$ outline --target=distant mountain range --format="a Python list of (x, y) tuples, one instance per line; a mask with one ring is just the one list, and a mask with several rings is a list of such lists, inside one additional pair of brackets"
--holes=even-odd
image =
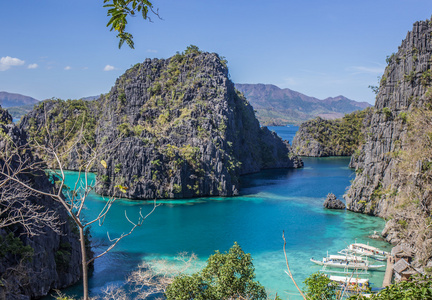
[[(274, 85), (268, 84), (235, 84), (236, 89), (243, 93), (252, 105), (256, 112), (256, 115), (261, 124), (266, 126), (275, 125), (298, 124), (319, 116), (325, 119), (342, 118), (345, 114), (371, 106), (369, 103), (351, 100), (343, 96), (331, 97), (322, 100), (302, 94), (298, 92), (288, 89), (282, 89)], [(40, 101), (31, 97), (13, 93), (4, 92), (0, 92), (0, 106), (7, 109), (14, 118), (19, 119), (25, 114), (32, 110), (34, 105)], [(88, 101), (99, 98), (99, 96), (92, 96), (81, 99)]]
[(1, 107), (6, 108), (18, 106), (29, 105), (38, 103), (39, 101), (31, 97), (22, 95), (20, 94), (4, 92), (5, 91), (1, 92), (0, 93), (0, 103)]
[(298, 124), (305, 121), (319, 116), (326, 119), (333, 119), (342, 117), (347, 113), (366, 108), (372, 106), (368, 103), (351, 100), (343, 96), (331, 97), (322, 100), (302, 94), (298, 92), (288, 89), (282, 89), (274, 85), (268, 84), (235, 84), (236, 89), (244, 94), (254, 108), (258, 119), (263, 126), (275, 125)]
[(32, 110), (35, 104), (39, 103), (39, 101), (31, 97), (19, 94), (14, 93), (10, 93), (2, 91), (0, 94), (0, 106), (7, 109), (14, 119), (20, 119), (22, 115), (26, 114)]
[[(20, 119), (24, 115), (33, 110), (34, 105), (40, 102), (40, 101), (31, 97), (15, 93), (0, 92), (0, 106), (7, 109), (14, 119)], [(82, 100), (87, 101), (95, 100), (101, 96), (91, 96), (89, 97), (82, 98)]]

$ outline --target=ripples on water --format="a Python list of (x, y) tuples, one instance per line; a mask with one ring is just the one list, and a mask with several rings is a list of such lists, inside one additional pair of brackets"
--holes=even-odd
[[(387, 244), (366, 238), (375, 230), (381, 231), (385, 223), (381, 219), (345, 211), (323, 210), (322, 204), (327, 194), (331, 192), (341, 199), (355, 173), (347, 167), (350, 158), (304, 158), (305, 168), (296, 170), (267, 170), (263, 172), (242, 177), (241, 196), (229, 198), (205, 198), (186, 200), (165, 201), (145, 222), (143, 227), (139, 228), (130, 236), (117, 245), (112, 252), (96, 261), (94, 273), (90, 281), (91, 293), (98, 293), (102, 287), (112, 284), (123, 284), (125, 276), (143, 260), (158, 258), (173, 259), (180, 251), (195, 252), (203, 263), (215, 250), (226, 251), (237, 241), (244, 251), (252, 254), (258, 280), (271, 292), (276, 292), (283, 298), (297, 299), (295, 287), (285, 273), (282, 234), (283, 229), (287, 240), (287, 252), (291, 270), (301, 287), (304, 278), (321, 269), (309, 261), (310, 257), (320, 258), (329, 253), (334, 254), (355, 240), (388, 249)], [(115, 203), (103, 227), (93, 226), (92, 233), (94, 241), (99, 244), (107, 244), (107, 229), (112, 237), (126, 231), (130, 228), (124, 217), (125, 209), (131, 218), (141, 209), (145, 212), (151, 210), (152, 202), (120, 200)], [(92, 194), (89, 198), (86, 214), (90, 217), (103, 206), (103, 202), (99, 196)], [(270, 127), (291, 142), (297, 128)], [(378, 286), (382, 283), (384, 271), (372, 271), (371, 282)], [(69, 179), (73, 180), (77, 175), (73, 172), (68, 172)], [(67, 291), (79, 293), (79, 285)]]

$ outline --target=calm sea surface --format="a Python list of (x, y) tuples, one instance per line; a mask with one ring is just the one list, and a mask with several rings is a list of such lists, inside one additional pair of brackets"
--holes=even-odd
[[(111, 284), (123, 284), (125, 276), (142, 261), (158, 258), (173, 259), (180, 251), (195, 252), (203, 262), (216, 250), (227, 251), (236, 240), (245, 251), (252, 254), (258, 280), (272, 293), (276, 292), (284, 299), (299, 299), (294, 286), (284, 271), (286, 270), (283, 248), (282, 230), (287, 238), (287, 252), (291, 270), (301, 287), (305, 278), (321, 268), (311, 263), (310, 258), (321, 258), (328, 253), (333, 254), (355, 241), (368, 243), (389, 250), (387, 243), (368, 239), (374, 230), (381, 231), (384, 226), (384, 220), (346, 211), (323, 210), (322, 204), (327, 194), (331, 192), (341, 199), (355, 173), (347, 167), (350, 158), (333, 157), (329, 158), (304, 158), (305, 168), (294, 170), (267, 170), (263, 172), (242, 177), (241, 196), (228, 198), (203, 198), (187, 200), (166, 201), (145, 221), (144, 225), (118, 244), (113, 251), (96, 261), (94, 273), (90, 281), (91, 293), (96, 294), (104, 287)], [(144, 213), (152, 209), (152, 202), (119, 200), (113, 206), (104, 225), (100, 227), (96, 225), (92, 227), (93, 242), (97, 253), (107, 244), (107, 230), (112, 237), (128, 231), (130, 225), (124, 218), (125, 210), (132, 220), (141, 209)], [(88, 201), (86, 214), (90, 220), (105, 203), (99, 195), (91, 194)], [(298, 127), (269, 127), (283, 138), (291, 141)], [(376, 287), (381, 285), (384, 274), (383, 271), (371, 271), (370, 280)], [(69, 185), (78, 177), (75, 172), (68, 172)], [(67, 291), (79, 294), (79, 285)]]

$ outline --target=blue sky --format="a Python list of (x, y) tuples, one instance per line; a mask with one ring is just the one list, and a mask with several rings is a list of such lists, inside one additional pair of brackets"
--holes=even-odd
[(153, 1), (163, 20), (153, 18), (153, 24), (137, 17), (130, 20), (128, 28), (134, 37), (135, 51), (124, 45), (119, 51), (116, 36), (105, 26), (108, 20), (102, 0), (0, 0), (2, 42), (0, 44), (0, 91), (19, 93), (41, 100), (53, 97), (73, 99), (109, 92), (115, 81), (126, 69), (148, 57), (167, 58), (193, 44), (205, 51), (218, 53), (227, 58), (232, 80), (237, 83), (269, 83), (322, 99), (332, 96), (343, 95), (354, 100), (374, 103), (374, 95), (367, 85), (377, 85), (378, 78), (384, 70), (386, 56), (396, 51), (415, 21), (429, 19), (432, 13), (432, 2), (428, 0), (339, 0), (256, 1), (252, 0), (177, 0)]

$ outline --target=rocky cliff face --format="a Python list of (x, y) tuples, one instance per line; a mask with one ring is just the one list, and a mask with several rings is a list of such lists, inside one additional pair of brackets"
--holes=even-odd
[(432, 26), (429, 20), (415, 23), (413, 29), (402, 42), (397, 52), (387, 58), (388, 65), (382, 78), (376, 101), (374, 113), (371, 118), (366, 140), (358, 154), (352, 156), (350, 165), (356, 168), (356, 177), (345, 196), (348, 209), (353, 211), (371, 214), (389, 219), (384, 233), (389, 242), (406, 242), (416, 247), (419, 263), (425, 265), (431, 257), (432, 238), (429, 226), (431, 202), (429, 165), (432, 160), (430, 150), (431, 114), (432, 94), (430, 89), (431, 83)]
[[(80, 251), (78, 237), (68, 219), (67, 213), (61, 205), (48, 197), (37, 195), (28, 195), (19, 203), (25, 203), (41, 205), (43, 210), (49, 210), (56, 213), (63, 224), (60, 229), (64, 235), (59, 235), (46, 226), (41, 229), (43, 233), (35, 236), (28, 236), (22, 225), (18, 224), (0, 228), (0, 299), (31, 299), (47, 295), (51, 289), (57, 289), (66, 287), (78, 281), (81, 276), (80, 267)], [(20, 166), (27, 170), (19, 177), (33, 187), (48, 192), (53, 186), (45, 173), (31, 168), (30, 164), (38, 161), (28, 148), (26, 133), (12, 124), (12, 117), (0, 107), (0, 166), (4, 171), (5, 163), (6, 148), (11, 143), (20, 148), (19, 155), (11, 155), (12, 159), (9, 161), (10, 171), (16, 171)], [(0, 210), (4, 209), (7, 204), (12, 202), (6, 201), (6, 194), (9, 184), (0, 186)], [(25, 204), (13, 203), (14, 207), (24, 211)], [(16, 198), (22, 190), (16, 190)], [(6, 213), (0, 217), (7, 217)]]
[[(134, 199), (177, 198), (218, 195), (229, 196), (238, 194), (240, 175), (255, 172), (265, 168), (278, 168), (301, 167), (303, 162), (291, 153), (289, 144), (265, 128), (260, 128), (251, 106), (241, 93), (237, 92), (228, 77), (228, 70), (224, 62), (217, 54), (201, 52), (190, 48), (186, 53), (176, 55), (168, 59), (148, 59), (126, 71), (116, 82), (110, 93), (95, 101), (85, 102), (86, 109), (67, 109), (67, 116), (83, 116), (84, 112), (96, 123), (88, 126), (88, 138), (94, 146), (105, 148), (116, 145), (109, 154), (100, 156), (106, 163), (106, 168), (97, 162), (94, 167), (98, 174), (97, 192), (102, 194), (117, 195)], [(65, 116), (65, 110), (58, 110), (55, 104), (49, 111), (50, 128), (53, 133), (63, 129), (68, 120)], [(30, 129), (44, 123), (41, 112), (37, 110), (28, 115), (22, 122), (22, 127)], [(79, 165), (79, 155), (68, 157), (69, 168), (74, 169)], [(35, 138), (43, 139), (37, 130), (29, 130)]]
[(364, 110), (345, 115), (343, 118), (334, 120), (325, 120), (319, 117), (315, 119), (302, 123), (293, 140), (293, 150), (295, 154), (303, 156), (321, 157), (332, 156), (351, 156), (357, 148), (364, 142), (364, 134), (368, 127), (372, 113), (371, 109), (368, 108)]

